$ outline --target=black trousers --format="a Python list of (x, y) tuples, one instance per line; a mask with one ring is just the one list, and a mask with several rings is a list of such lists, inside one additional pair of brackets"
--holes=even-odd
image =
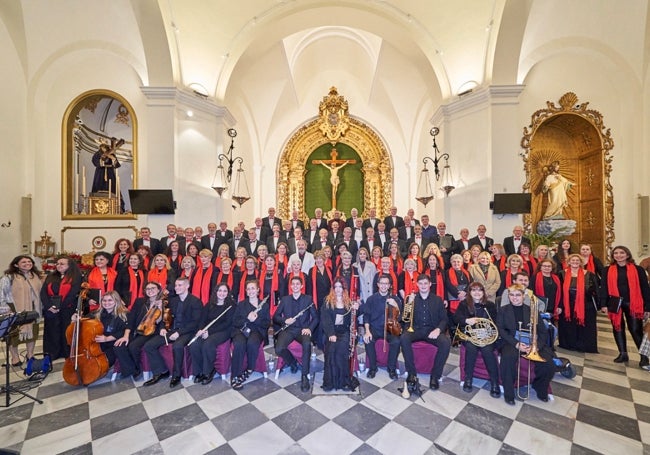
[(76, 312), (74, 308), (61, 308), (58, 314), (54, 314), (48, 311), (44, 311), (45, 315), (44, 321), (43, 352), (50, 354), (52, 361), (61, 358), (67, 358), (70, 353), (70, 348), (67, 342), (66, 335), (66, 330), (70, 323), (72, 315)]
[[(400, 338), (387, 333), (386, 344), (387, 344), (388, 354), (387, 368), (390, 370), (396, 370), (398, 357), (400, 348)], [(379, 349), (384, 349), (384, 341), (383, 337), (375, 337), (373, 334), (373, 338), (369, 343), (364, 345), (366, 353), (367, 354), (369, 363), (368, 368), (373, 369), (377, 369), (377, 355), (375, 342), (378, 341)]]
[(213, 370), (216, 357), (216, 352), (217, 346), (225, 342), (230, 339), (231, 331), (227, 330), (213, 333), (205, 339), (198, 337), (189, 348), (192, 360), (192, 373), (195, 377), (200, 374), (209, 375)]
[[(144, 344), (144, 349), (147, 354), (153, 375), (164, 373), (167, 369), (163, 358), (159, 350), (165, 343), (165, 338), (158, 334)], [(194, 335), (192, 334), (180, 335), (175, 341), (168, 340), (172, 347), (173, 357), (173, 367), (172, 376), (177, 377), (181, 376), (182, 365), (184, 354), (184, 348)]]
[(128, 345), (114, 346), (114, 352), (120, 364), (121, 375), (124, 377), (135, 374), (136, 371), (141, 370), (141, 356), (143, 347), (147, 341), (155, 337), (160, 337), (156, 334), (147, 336), (137, 335), (132, 339), (130, 340)]
[(311, 336), (301, 334), (301, 329), (286, 329), (279, 334), (276, 342), (275, 349), (276, 355), (282, 357), (286, 365), (294, 365), (297, 361), (288, 348), (288, 345), (295, 340), (299, 342), (302, 346), (302, 374), (309, 374), (310, 370), (311, 344)]
[(494, 343), (481, 347), (476, 346), (470, 342), (463, 342), (466, 350), (465, 355), (465, 378), (473, 378), (475, 366), (479, 351), (481, 354), (489, 374), (491, 383), (498, 383), (499, 376), (498, 369), (498, 363), (496, 355), (494, 351)]
[(643, 336), (643, 320), (635, 318), (631, 313), (630, 308), (630, 302), (623, 302), (621, 306), (622, 315), (620, 331), (616, 331), (612, 326), (615, 340), (619, 352), (623, 353), (627, 353), (627, 343), (625, 329), (626, 331), (626, 325), (638, 350), (641, 344)]
[(405, 364), (406, 369), (409, 375), (413, 376), (417, 374), (412, 346), (412, 343), (418, 341), (424, 341), (437, 347), (438, 351), (435, 357), (433, 367), (430, 374), (439, 379), (442, 375), (444, 366), (449, 355), (451, 344), (447, 335), (442, 333), (435, 339), (427, 338), (431, 330), (427, 329), (418, 329), (413, 332), (404, 331), (400, 337), (400, 343)]
[[(501, 377), (504, 390), (504, 397), (506, 400), (515, 399), (515, 381), (517, 377), (517, 364), (520, 353), (515, 347), (509, 344), (504, 344), (501, 350)], [(532, 362), (531, 369), (534, 368), (535, 378), (531, 383), (531, 387), (536, 391), (538, 397), (547, 397), (549, 385), (555, 373), (555, 367), (550, 354), (544, 354), (540, 353), (545, 360), (542, 362)]]
[[(245, 369), (254, 370), (259, 353), (260, 347), (264, 341), (263, 337), (257, 330), (252, 330), (248, 338), (240, 332), (235, 334), (233, 338), (233, 349), (231, 365), (231, 377), (234, 378), (243, 374)], [(244, 357), (246, 355), (247, 365), (244, 365)]]

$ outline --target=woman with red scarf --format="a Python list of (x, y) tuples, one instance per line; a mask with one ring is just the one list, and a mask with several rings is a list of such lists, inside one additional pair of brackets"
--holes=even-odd
[[(91, 290), (98, 290), (100, 295), (99, 300), (101, 300), (101, 295), (113, 290), (117, 276), (117, 272), (112, 268), (109, 265), (112, 258), (110, 254), (103, 251), (101, 251), (94, 254), (94, 262), (95, 266), (92, 268), (87, 277), (87, 282)], [(99, 301), (92, 298), (89, 298), (87, 302), (88, 308), (84, 308), (84, 313), (94, 312), (100, 308)]]
[[(650, 287), (644, 270), (635, 264), (629, 249), (624, 246), (616, 246), (612, 251), (612, 264), (605, 269), (605, 274), (601, 283), (600, 294), (602, 311), (607, 312), (612, 324), (615, 341), (619, 350), (619, 355), (613, 362), (620, 363), (629, 361), (627, 349), (625, 329), (627, 324), (628, 329), (637, 348), (641, 345), (643, 334), (643, 321), (644, 313), (650, 312)], [(649, 364), (648, 356), (641, 355), (639, 366), (643, 368)]]
[(65, 255), (57, 259), (56, 269), (47, 276), (40, 292), (44, 319), (43, 351), (49, 353), (52, 361), (69, 356), (69, 347), (65, 336), (66, 330), (71, 321), (72, 314), (77, 310), (77, 297), (80, 290), (82, 278), (76, 262)]
[(528, 243), (522, 242), (519, 249), (519, 254), (523, 261), (522, 268), (529, 276), (533, 275), (535, 271), (537, 266), (537, 262), (535, 258), (531, 254), (531, 245)]
[(412, 259), (416, 264), (416, 270), (419, 275), (424, 269), (424, 265), (420, 253), (420, 246), (416, 243), (412, 243), (409, 247), (409, 253), (406, 259)]
[(115, 243), (111, 261), (111, 266), (115, 271), (119, 273), (120, 271), (128, 266), (128, 256), (135, 252), (132, 245), (131, 241), (125, 238), (119, 238)]
[(226, 284), (234, 300), (235, 293), (234, 292), (234, 276), (231, 272), (232, 264), (232, 260), (229, 258), (224, 258), (221, 262), (221, 267), (218, 272), (217, 277), (216, 284)]
[(248, 256), (245, 260), (245, 268), (243, 273), (240, 279), (239, 284), (238, 301), (244, 300), (245, 296), (246, 283), (249, 281), (258, 280), (260, 272), (257, 267), (257, 259), (253, 256)]
[(130, 312), (136, 299), (143, 297), (144, 293), (143, 289), (145, 278), (142, 266), (142, 259), (137, 253), (133, 253), (128, 256), (128, 266), (120, 271), (117, 276), (115, 283), (115, 288)]
[(268, 302), (270, 306), (270, 313), (272, 318), (280, 299), (280, 286), (282, 280), (276, 267), (275, 258), (273, 255), (267, 255), (265, 259), (260, 274), (259, 280), (261, 285), (260, 288), (260, 299), (264, 300), (268, 295), (269, 299)]
[(388, 256), (391, 262), (391, 267), (396, 276), (398, 276), (402, 273), (403, 269), (403, 260), (399, 252), (399, 248), (396, 243), (392, 243), (389, 247), (389, 252)]
[(557, 252), (553, 258), (556, 263), (556, 270), (560, 271), (566, 268), (567, 266), (566, 262), (570, 254), (572, 254), (572, 245), (570, 240), (564, 239), (560, 244), (558, 248)]
[(523, 261), (522, 257), (518, 254), (513, 254), (507, 257), (506, 264), (506, 269), (501, 272), (501, 285), (497, 293), (497, 297), (501, 296), (505, 289), (509, 288), (513, 284), (515, 283), (514, 276), (519, 272), (523, 271)]
[(150, 266), (151, 266), (151, 262), (153, 259), (153, 255), (151, 252), (151, 248), (145, 245), (140, 245), (137, 250), (136, 252), (139, 254), (142, 259), (142, 268), (145, 270), (149, 270)]
[(383, 257), (383, 253), (382, 249), (379, 245), (375, 245), (372, 249), (371, 253), (371, 257), (370, 259), (371, 261), (375, 266), (378, 271), (381, 267), (381, 258)]
[(502, 244), (494, 243), (490, 248), (492, 255), (492, 262), (496, 265), (499, 270), (499, 272), (503, 272), (506, 268), (506, 262), (507, 258), (506, 255), (505, 250)]
[(198, 298), (202, 303), (204, 307), (208, 304), (213, 293), (218, 273), (216, 268), (212, 264), (212, 258), (213, 254), (211, 250), (205, 248), (200, 251), (199, 256), (199, 263), (194, 273), (194, 274), (191, 286), (191, 294)]
[(532, 285), (531, 287), (535, 295), (546, 299), (546, 308), (545, 312), (552, 314), (557, 319), (561, 301), (562, 291), (561, 283), (559, 278), (555, 273), (555, 262), (549, 258), (539, 261), (536, 272), (531, 281)]
[(433, 252), (427, 257), (426, 262), (427, 266), (423, 272), (425, 274), (429, 276), (431, 281), (431, 292), (440, 297), (445, 302), (445, 283), (443, 269), (441, 265), (441, 258), (437, 256)]
[(404, 270), (398, 277), (398, 291), (402, 301), (406, 301), (406, 297), (418, 292), (417, 279), (419, 274), (416, 263), (413, 259), (409, 258), (404, 261)]
[(170, 265), (168, 257), (163, 254), (157, 254), (154, 258), (151, 269), (148, 271), (147, 282), (158, 282), (170, 295), (174, 295), (174, 285), (176, 274)]
[(592, 254), (592, 250), (591, 245), (582, 243), (580, 246), (580, 256), (581, 256), (586, 269), (590, 272), (595, 275), (598, 285), (600, 285), (604, 272), (604, 266), (601, 260)]
[[(437, 258), (438, 262), (438, 269), (443, 270), (445, 269), (445, 263), (442, 254), (438, 245), (432, 242), (428, 244), (424, 251), (423, 257), (428, 258), (433, 255)], [(425, 270), (427, 267), (425, 264)], [(428, 259), (424, 261), (426, 262), (428, 260)]]
[[(182, 259), (184, 255), (179, 242), (176, 240), (170, 242), (165, 253), (168, 259), (169, 266), (170, 266), (174, 273), (174, 276), (178, 276), (180, 273)], [(167, 285), (160, 283), (165, 287)]]
[(567, 259), (567, 268), (560, 273), (562, 284), (562, 302), (560, 307), (562, 311), (558, 317), (558, 331), (559, 347), (566, 349), (581, 352), (598, 353), (597, 344), (597, 329), (596, 325), (597, 313), (595, 294), (597, 288), (595, 276), (590, 272), (584, 269), (582, 259), (579, 254), (571, 254)]
[[(457, 254), (453, 254), (450, 259), (451, 268), (447, 269), (447, 278), (445, 282), (447, 295), (447, 299), (449, 303), (448, 311), (451, 314), (455, 313), (460, 301), (464, 300), (467, 296), (467, 287), (472, 280), (469, 273), (463, 268), (463, 258)], [(450, 328), (450, 333), (454, 334)]]

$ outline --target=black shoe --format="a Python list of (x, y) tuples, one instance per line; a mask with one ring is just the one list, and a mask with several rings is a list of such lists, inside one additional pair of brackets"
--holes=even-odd
[(214, 369), (209, 375), (204, 375), (202, 380), (201, 383), (203, 385), (207, 385), (212, 382), (213, 379), (215, 374), (215, 373)]
[(170, 376), (170, 375), (169, 371), (164, 373), (158, 374), (153, 376), (150, 380), (146, 381), (143, 385), (145, 386), (149, 386), (153, 385), (157, 383), (161, 380)]
[(203, 374), (199, 374), (194, 377), (193, 381), (195, 384), (198, 383), (202, 382), (205, 377)]
[(180, 384), (181, 378), (180, 376), (173, 376), (170, 382), (170, 388), (173, 388)]
[(515, 404), (515, 400), (512, 398), (505, 398), (505, 402), (509, 405), (514, 406)]
[(490, 396), (492, 396), (494, 398), (499, 398), (501, 395), (500, 389), (498, 384), (497, 382), (493, 382), (492, 384), (491, 382)]
[(294, 363), (290, 365), (290, 371), (293, 375), (294, 374), (299, 371), (299, 366), (297, 362), (294, 362)]
[(307, 375), (302, 375), (301, 382), (301, 387), (300, 387), (302, 392), (307, 392), (311, 389), (309, 379)]
[(543, 402), (547, 402), (549, 401), (549, 397), (547, 396), (538, 396), (539, 399)]
[(621, 353), (612, 361), (615, 363), (622, 363), (630, 361), (627, 353)]
[(369, 369), (366, 376), (367, 376), (367, 378), (371, 379), (375, 378), (376, 374), (378, 370), (376, 368), (373, 368)]
[[(11, 363), (11, 366), (14, 367), (21, 367), (23, 363), (23, 362), (19, 360), (19, 361), (15, 363)], [(6, 367), (7, 365), (7, 363), (5, 363), (1, 365), (3, 366), (1, 367)]]
[(434, 390), (438, 390), (439, 388), (439, 381), (437, 377), (433, 376), (431, 376), (429, 385), (430, 389)]
[(132, 375), (133, 380), (138, 380), (140, 377), (142, 373), (141, 372), (139, 369), (136, 369), (134, 373)]
[(234, 390), (239, 390), (243, 388), (243, 384), (244, 382), (243, 377), (239, 376), (231, 380), (231, 385)]
[(389, 378), (392, 380), (396, 380), (398, 377), (397, 373), (395, 369), (388, 369)]
[(642, 355), (641, 354), (641, 358), (639, 362), (639, 367), (643, 368), (649, 365), (650, 363), (648, 356)]
[(472, 383), (473, 379), (470, 377), (466, 377), (466, 378), (463, 385), (463, 391), (468, 392), (472, 392), (472, 388), (473, 384)]
[(321, 389), (326, 392), (332, 391), (333, 389), (334, 388), (330, 385), (325, 385), (325, 384), (321, 386)]

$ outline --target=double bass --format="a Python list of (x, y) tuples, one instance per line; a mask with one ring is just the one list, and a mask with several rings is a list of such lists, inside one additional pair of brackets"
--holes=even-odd
[(95, 319), (82, 319), (83, 302), (87, 297), (90, 286), (84, 282), (78, 298), (77, 315), (77, 321), (70, 324), (66, 330), (66, 339), (70, 347), (70, 355), (65, 361), (63, 368), (63, 379), (70, 385), (82, 385), (86, 386), (106, 375), (109, 369), (109, 363), (105, 353), (101, 349), (100, 345), (95, 340), (96, 336), (103, 335), (104, 331), (103, 323)]

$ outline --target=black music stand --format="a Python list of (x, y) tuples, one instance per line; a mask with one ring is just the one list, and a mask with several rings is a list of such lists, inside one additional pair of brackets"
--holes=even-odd
[[(17, 330), (19, 326), (27, 323), (34, 322), (37, 318), (39, 314), (32, 312), (23, 312), (21, 313), (10, 313), (0, 318), (0, 342), (4, 341), (6, 348), (6, 362), (5, 367), (6, 371), (5, 380), (5, 386), (0, 389), (0, 393), (5, 393), (5, 405), (0, 405), (0, 407), (8, 408), (11, 405), (10, 398), (11, 393), (15, 393), (20, 394), (37, 402), (43, 405), (43, 401), (15, 387), (10, 385), (10, 361), (9, 342), (8, 338), (13, 330)], [(17, 399), (14, 403), (22, 398)]]

